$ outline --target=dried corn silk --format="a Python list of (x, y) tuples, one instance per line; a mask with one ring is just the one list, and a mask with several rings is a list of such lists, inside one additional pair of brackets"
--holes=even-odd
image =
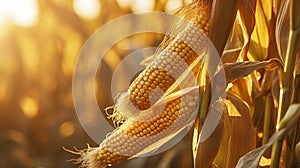
[(206, 49), (208, 38), (205, 36), (208, 35), (211, 3), (210, 1), (197, 1), (179, 11), (178, 14), (188, 20), (189, 24), (176, 23), (169, 36), (165, 38), (150, 64), (138, 76), (131, 84), (127, 92), (120, 94), (117, 98), (114, 110), (110, 117), (118, 124), (122, 123), (119, 127), (109, 134), (107, 138), (102, 142), (98, 148), (90, 148), (82, 154), (80, 161), (82, 161), (82, 167), (94, 168), (95, 167), (105, 167), (117, 164), (129, 159), (145, 153), (147, 148), (151, 146), (152, 150), (160, 147), (159, 142), (178, 133), (183, 128), (193, 123), (197, 113), (199, 98), (197, 78), (199, 72), (203, 67), (202, 63), (206, 54)]

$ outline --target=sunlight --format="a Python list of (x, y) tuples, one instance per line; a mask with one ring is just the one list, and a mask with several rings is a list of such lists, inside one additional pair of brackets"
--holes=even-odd
[(165, 8), (167, 8), (164, 10), (169, 11), (174, 11), (174, 10), (178, 9), (178, 8), (183, 6), (183, 2), (182, 1), (174, 0), (169, 0), (167, 3)]
[(135, 12), (144, 12), (153, 10), (154, 6), (154, 0), (135, 0), (132, 4), (132, 11)]
[(132, 3), (132, 0), (116, 0), (116, 1), (119, 5), (120, 7), (124, 9), (129, 8), (131, 3)]
[(188, 4), (192, 3), (192, 0), (184, 0), (185, 4)]
[(275, 126), (276, 130), (279, 130), (279, 124), (276, 124), (276, 128)]
[(237, 109), (235, 105), (233, 105), (231, 101), (227, 101), (227, 105), (229, 116), (236, 117), (241, 117), (241, 115)]
[(73, 123), (69, 121), (65, 121), (67, 122), (62, 123), (59, 128), (59, 132), (60, 136), (65, 138), (69, 137), (74, 134), (75, 130), (75, 127)]
[(8, 0), (10, 1), (4, 0), (0, 0), (0, 25), (2, 25), (6, 22), (10, 21), (17, 25), (24, 27), (28, 27), (31, 26), (36, 23), (38, 15), (37, 6), (37, 4), (36, 0)]
[(266, 166), (270, 166), (271, 164), (271, 159), (269, 158), (265, 158), (267, 157), (262, 156), (259, 163), (259, 166), (265, 167)]
[(28, 97), (23, 98), (20, 103), (21, 108), (24, 113), (26, 117), (30, 118), (34, 118), (37, 115), (39, 107), (38, 106), (38, 102), (34, 99), (30, 97), (26, 96)]
[(81, 17), (82, 17), (86, 19), (92, 19), (96, 18), (99, 14), (101, 9), (101, 6), (98, 0), (74, 0), (73, 5), (73, 7), (76, 13)]
[(7, 93), (7, 83), (5, 81), (1, 81), (0, 79), (0, 101), (4, 99), (5, 99), (5, 97)]

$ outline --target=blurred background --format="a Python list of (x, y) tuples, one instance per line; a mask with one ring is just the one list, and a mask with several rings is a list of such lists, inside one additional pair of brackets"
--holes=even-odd
[[(91, 34), (102, 25), (119, 16), (134, 12), (157, 11), (172, 11), (181, 6), (188, 4), (192, 0), (63, 0), (0, 0), (0, 168), (24, 168), (35, 167), (40, 168), (79, 167), (66, 160), (78, 157), (63, 150), (63, 146), (69, 149), (85, 149), (88, 143), (92, 146), (98, 146), (84, 131), (77, 118), (72, 99), (72, 75), (77, 56), (81, 47)], [(112, 104), (112, 98), (104, 95), (111, 95), (109, 85), (101, 82), (110, 79), (114, 69), (120, 60), (140, 45), (131, 46), (130, 44), (157, 45), (163, 36), (155, 34), (148, 34), (124, 39), (108, 52), (104, 64), (99, 71), (98, 83), (99, 89), (96, 89), (99, 105), (103, 108)], [(130, 161), (115, 167), (159, 167), (163, 168), (170, 167), (192, 167), (190, 136), (186, 136), (184, 140), (171, 149), (159, 155), (146, 158), (141, 158)]]

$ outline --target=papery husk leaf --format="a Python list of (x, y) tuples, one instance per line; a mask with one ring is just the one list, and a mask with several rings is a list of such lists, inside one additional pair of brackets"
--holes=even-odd
[[(227, 83), (233, 82), (235, 80), (240, 78), (245, 77), (250, 74), (254, 71), (261, 68), (265, 68), (265, 69), (270, 71), (274, 70), (278, 67), (282, 67), (282, 66), (278, 59), (277, 59), (274, 58), (267, 61), (247, 61), (231, 63), (224, 63), (221, 70), (223, 70), (225, 71), (226, 79)], [(219, 81), (222, 81), (224, 76), (222, 73), (224, 71), (218, 71), (215, 76), (214, 81), (218, 81), (216, 83)], [(212, 88), (214, 89), (217, 88), (220, 90), (226, 89), (224, 88), (218, 88), (220, 87), (214, 85)], [(252, 101), (246, 101), (249, 103)], [(244, 87), (243, 90), (246, 90)], [(246, 94), (249, 95), (251, 94)]]
[(275, 30), (275, 36), (277, 47), (278, 53), (282, 60), (285, 60), (286, 50), (287, 52), (287, 45), (285, 44), (288, 44), (290, 28), (288, 11), (289, 1), (287, 0), (281, 7), (276, 21)]
[(219, 54), (221, 56), (228, 38), (233, 26), (236, 17), (237, 9), (237, 0), (229, 0), (225, 1), (221, 0), (215, 0), (213, 6), (213, 7), (210, 26), (210, 31), (209, 36), (211, 40)]
[(256, 5), (255, 16), (256, 23), (252, 34), (251, 36), (251, 40), (249, 48), (248, 56), (249, 60), (254, 61), (261, 61), (266, 59), (268, 55), (269, 39), (269, 34), (268, 25), (271, 18), (272, 12), (272, 5), (271, 1), (264, 1), (258, 0)]
[(231, 132), (231, 128), (230, 124), (228, 111), (226, 110), (223, 115), (224, 122), (223, 137), (221, 142), (219, 151), (213, 162), (213, 163), (215, 166), (216, 167), (223, 168), (227, 167), (227, 163), (230, 158), (230, 156), (228, 154), (228, 149), (230, 137)]
[(243, 167), (252, 168), (256, 168), (258, 165), (261, 157), (267, 149), (271, 147), (275, 141), (282, 139), (283, 137), (289, 130), (291, 128), (296, 124), (299, 119), (300, 115), (300, 104), (294, 104), (290, 106), (286, 114), (280, 123), (280, 127), (279, 131), (274, 134), (273, 135), (269, 140), (268, 143), (256, 149), (249, 152), (241, 158), (240, 159), (236, 167), (237, 168), (245, 168)]
[[(199, 136), (198, 143), (196, 149), (196, 156), (194, 161), (195, 165), (195, 168), (206, 168), (210, 166), (215, 158), (219, 150), (219, 149), (223, 135), (224, 129), (224, 123), (222, 115), (223, 117), (223, 110), (224, 102), (220, 101), (216, 101), (211, 107), (209, 111), (201, 131)], [(217, 119), (221, 120), (217, 121)], [(216, 122), (218, 122), (216, 126)], [(213, 128), (213, 133), (212, 131)]]
[(292, 8), (291, 13), (291, 29), (296, 31), (299, 32), (300, 32), (300, 1), (298, 0), (290, 0), (290, 7)]
[(226, 103), (228, 111), (228, 116), (224, 116), (225, 125), (224, 126), (224, 136), (221, 145), (220, 150), (214, 162), (218, 167), (234, 167), (237, 163), (239, 159), (242, 155), (255, 148), (255, 133), (253, 128), (248, 106), (239, 98), (231, 93), (227, 92), (227, 98)]
[(243, 27), (244, 40), (245, 40), (241, 53), (242, 58), (246, 58), (245, 57), (248, 51), (250, 44), (250, 38), (254, 29), (255, 23), (255, 13), (254, 13), (256, 6), (256, 0), (239, 0), (238, 2), (239, 18), (241, 25), (242, 29)]
[(235, 62), (238, 58), (242, 49), (243, 48), (237, 48), (235, 49), (226, 49), (223, 53), (222, 58), (222, 62), (224, 63), (228, 63)]
[(249, 40), (248, 36), (241, 22), (240, 16), (239, 13), (238, 13), (231, 32), (222, 55), (221, 59), (223, 63), (229, 63), (236, 62), (240, 54), (240, 53), (246, 44)]
[(239, 0), (238, 3), (238, 11), (239, 9), (241, 19), (245, 26), (248, 35), (251, 36), (251, 34), (254, 28), (255, 22), (255, 17), (254, 13), (256, 6), (256, 0)]
[[(280, 63), (278, 59), (271, 59), (267, 61), (247, 61), (231, 63), (227, 63), (223, 64), (224, 69), (226, 76), (227, 83), (231, 82), (236, 79), (244, 77), (248, 75), (254, 71), (261, 68), (264, 68), (271, 71), (276, 69), (276, 68), (280, 66)], [(216, 78), (218, 78), (218, 75), (220, 74), (216, 74)]]
[(229, 115), (229, 119), (231, 124), (231, 135), (230, 137), (228, 155), (231, 157), (228, 161), (228, 167), (234, 167), (237, 163), (240, 157), (242, 156), (253, 149), (255, 149), (256, 143), (256, 138), (255, 131), (252, 125), (252, 121), (250, 116), (249, 107), (239, 98), (232, 94), (228, 93), (226, 98), (230, 101), (227, 103)]
[(299, 141), (296, 145), (295, 150), (295, 152), (298, 162), (300, 162), (300, 143)]
[(282, 136), (284, 135), (285, 131), (283, 130), (280, 131), (275, 133), (270, 139), (268, 143), (260, 147), (253, 150), (242, 157), (240, 159), (237, 165), (236, 164), (236, 168), (246, 168), (244, 167), (251, 168), (256, 168), (258, 167), (261, 156), (263, 155), (266, 150), (272, 146), (274, 142)]

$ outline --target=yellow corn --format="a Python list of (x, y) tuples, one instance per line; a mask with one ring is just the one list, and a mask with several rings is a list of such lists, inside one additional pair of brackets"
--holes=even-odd
[[(180, 127), (189, 123), (193, 120), (195, 116), (191, 115), (198, 106), (198, 94), (195, 90), (189, 91), (187, 93), (166, 101), (166, 103), (153, 106), (152, 105), (158, 102), (164, 94), (172, 86), (176, 85), (176, 88), (181, 89), (176, 83), (176, 79), (191, 65), (198, 56), (197, 52), (193, 50), (195, 46), (201, 49), (205, 44), (204, 39), (207, 38), (196, 30), (199, 29), (208, 35), (211, 4), (206, 1), (198, 1), (196, 6), (192, 8), (195, 12), (191, 18), (187, 18), (198, 28), (187, 26), (178, 34), (179, 38), (175, 37), (168, 44), (154, 59), (152, 63), (132, 82), (127, 93), (116, 104), (116, 110), (122, 113), (122, 111), (134, 111), (134, 108), (138, 109), (139, 113), (136, 117), (129, 118), (119, 127), (115, 130), (102, 142), (98, 148), (89, 151), (83, 157), (83, 166), (92, 168), (97, 167), (105, 167), (117, 164), (121, 162), (129, 159), (159, 140), (178, 131)], [(127, 105), (131, 103), (133, 105)]]
[[(173, 85), (176, 80), (174, 77), (182, 74), (186, 67), (190, 65), (199, 55), (193, 50), (195, 46), (198, 45), (201, 47), (201, 43), (204, 43), (201, 37), (202, 33), (192, 32), (197, 30), (190, 29), (181, 34), (181, 37), (172, 41), (153, 61), (132, 83), (129, 88), (130, 99), (135, 106), (140, 110), (145, 110), (151, 107), (151, 104), (154, 104), (162, 95), (165, 92)], [(209, 28), (209, 23), (210, 15), (206, 14), (209, 13), (209, 9), (202, 6), (201, 9), (208, 11), (203, 11), (192, 23), (196, 25), (195, 28), (200, 29), (206, 34), (208, 34)], [(162, 93), (159, 89), (155, 90), (156, 88), (160, 88), (163, 92)], [(185, 41), (180, 40), (185, 38)], [(192, 44), (193, 49), (191, 47)]]

